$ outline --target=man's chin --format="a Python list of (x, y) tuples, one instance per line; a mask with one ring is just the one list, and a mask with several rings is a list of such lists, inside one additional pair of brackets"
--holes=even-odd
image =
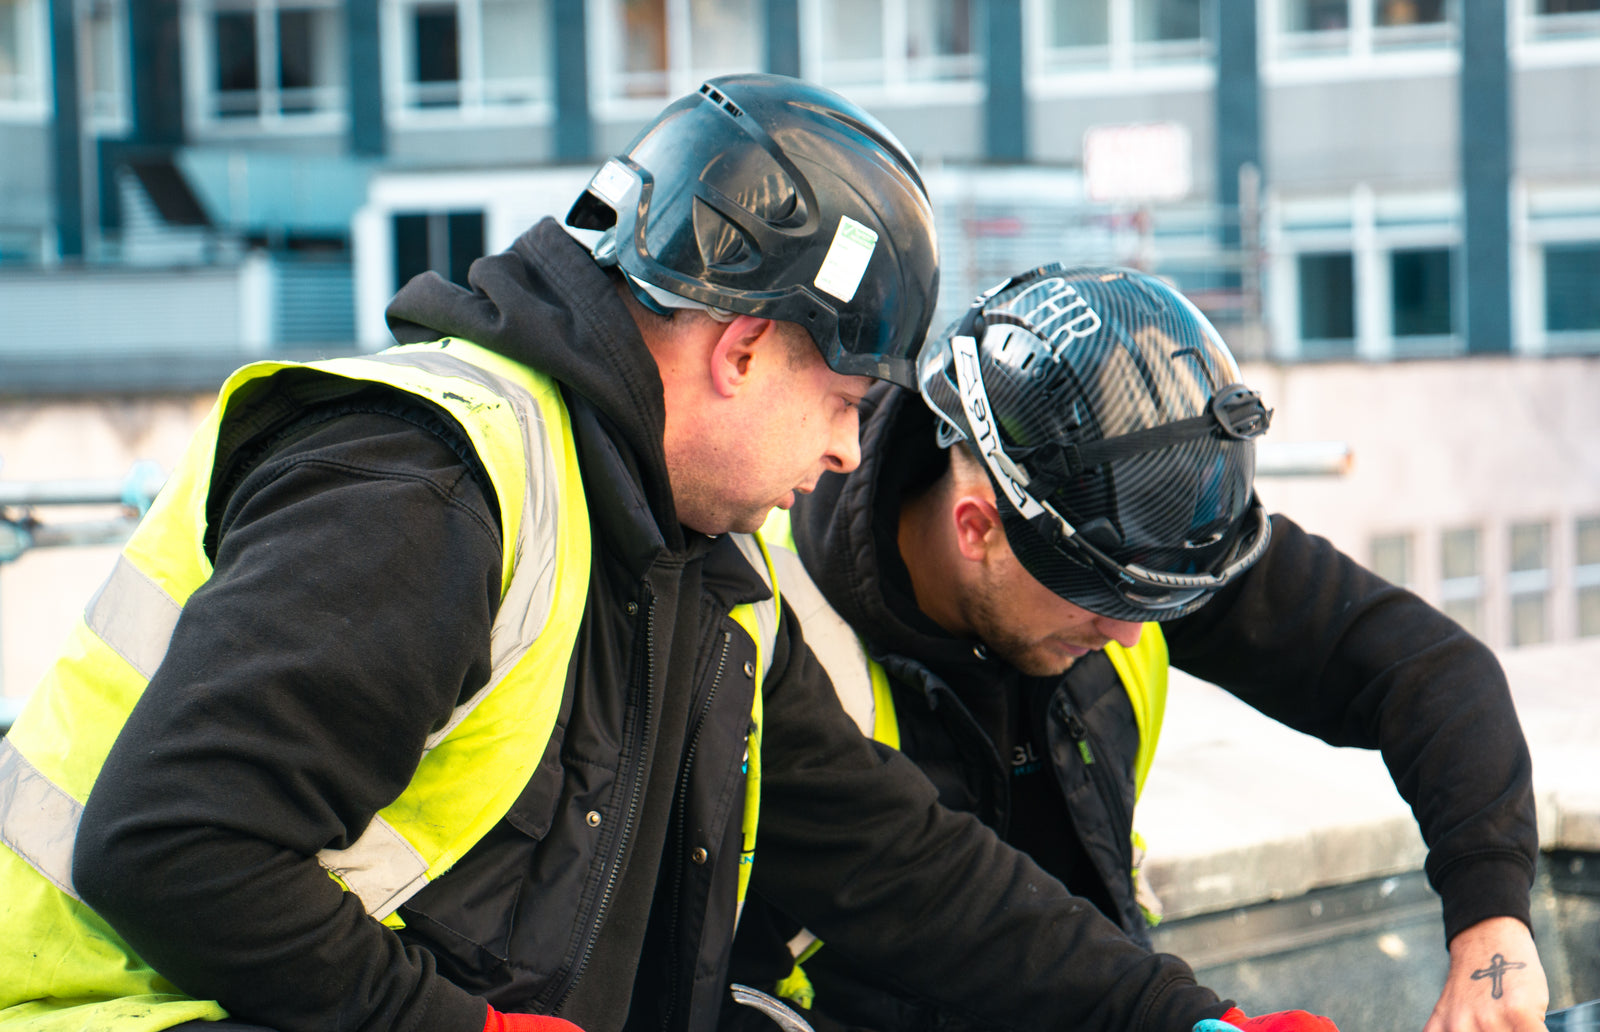
[(729, 531), (739, 533), (754, 533), (760, 529), (773, 511), (773, 507), (767, 507), (757, 513), (735, 518), (730, 521)]
[(1001, 652), (1001, 657), (1026, 676), (1046, 678), (1061, 676), (1082, 656), (1078, 650), (1068, 650), (1053, 642), (1044, 642), (1011, 655)]

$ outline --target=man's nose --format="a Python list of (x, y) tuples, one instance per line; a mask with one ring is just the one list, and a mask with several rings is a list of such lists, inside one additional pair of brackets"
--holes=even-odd
[(1094, 625), (1098, 632), (1126, 648), (1132, 648), (1137, 644), (1143, 627), (1141, 622), (1118, 620), (1098, 615)]
[(859, 439), (859, 416), (856, 409), (851, 408), (846, 415), (835, 421), (832, 438), (827, 451), (824, 455), (824, 463), (828, 469), (842, 473), (849, 473), (859, 466), (861, 457)]

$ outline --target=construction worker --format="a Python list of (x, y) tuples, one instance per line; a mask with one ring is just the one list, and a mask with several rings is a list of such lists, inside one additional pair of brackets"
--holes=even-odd
[[(1049, 266), (1017, 276), (976, 300), (962, 320), (927, 345), (920, 359), (920, 393), (876, 391), (864, 406), (861, 467), (827, 475), (767, 535), (793, 538), (776, 567), (806, 635), (863, 730), (902, 750), (930, 776), (946, 806), (977, 815), (1107, 919), (1083, 938), (1070, 963), (1088, 992), (1099, 994), (1104, 951), (1148, 944), (1155, 902), (1141, 881), (1132, 814), (1159, 736), (1169, 663), (1218, 684), (1270, 716), (1333, 744), (1381, 749), (1428, 842), (1427, 874), (1442, 898), (1450, 973), (1427, 1032), (1538, 1031), (1549, 992), (1528, 929), (1537, 844), (1528, 755), (1499, 664), (1483, 645), (1416, 596), (1388, 584), (1281, 515), (1267, 517), (1253, 492), (1254, 442), (1271, 417), (1204, 316), (1162, 280), (1127, 270)], [(818, 1022), (881, 1030), (965, 1028), (957, 1016), (868, 967), (793, 917), (751, 910), (742, 926), (734, 970), (811, 1008)], [(967, 975), (982, 978), (1009, 959), (974, 951)], [(1480, 973), (1503, 963), (1509, 970), (1495, 983)], [(918, 934), (913, 927), (886, 926), (885, 937)], [(1216, 828), (1225, 842), (1229, 815), (1217, 813)], [(1236, 1010), (1223, 1020), (1252, 1028)]]
[[(751, 74), (717, 79), (670, 106), (595, 175), (566, 220), (598, 235), (587, 248), (551, 219), (473, 267), (466, 288), (427, 274), (402, 288), (387, 314), (401, 346), (377, 355), (301, 365), (269, 360), (236, 373), (0, 750), (0, 1027), (32, 1030), (210, 1028), (385, 1032), (711, 1030), (728, 1001), (731, 942), (749, 873), (768, 867), (774, 898), (853, 953), (923, 991), (1005, 1026), (1184, 1032), (1226, 1008), (1183, 971), (1128, 945), (1102, 959), (1118, 995), (1108, 1007), (1062, 975), (1081, 918), (1074, 898), (971, 819), (945, 811), (912, 763), (877, 752), (846, 717), (775, 587), (756, 531), (771, 510), (859, 463), (857, 404), (875, 376), (910, 386), (937, 289), (931, 208), (914, 164), (884, 127), (856, 105), (798, 80)], [(960, 978), (973, 948), (1009, 959), (1005, 980)], [(876, 929), (934, 911), (926, 940), (884, 941)]]

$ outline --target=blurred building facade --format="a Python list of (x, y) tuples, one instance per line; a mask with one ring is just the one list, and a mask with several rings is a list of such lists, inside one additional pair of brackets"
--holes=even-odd
[[(520, 170), (587, 164), (619, 148), (662, 103), (718, 73), (757, 68), (804, 75), (844, 91), (879, 114), (927, 166), (1018, 165), (1064, 172), (1047, 195), (967, 204), (947, 233), (1010, 258), (1017, 251), (1111, 255), (1155, 266), (1227, 315), (1264, 318), (1260, 353), (1281, 359), (1587, 351), (1600, 344), (1600, 301), (1582, 287), (1600, 268), (1600, 116), (1579, 102), (1600, 72), (1600, 0), (568, 0), (0, 0), (0, 256), (13, 280), (32, 267), (234, 267), (232, 312), (266, 289), (264, 312), (245, 312), (237, 344), (247, 349), (354, 339), (351, 224), (375, 173)], [(457, 271), (488, 244), (481, 205), (395, 212), (390, 234), (395, 274), (431, 266)], [(1148, 198), (1132, 196), (1116, 155), (1139, 154), (1137, 133), (1095, 135), (1096, 129), (1170, 128), (1145, 164), (1174, 165)], [(1106, 171), (1095, 180), (1085, 154), (1099, 138)]]
[[(210, 391), (242, 359), (347, 352), (382, 345), (382, 300), (412, 274), (430, 268), (461, 281), (472, 258), (504, 246), (539, 215), (561, 215), (599, 157), (618, 151), (661, 105), (712, 75), (755, 68), (805, 76), (841, 90), (883, 118), (925, 167), (938, 209), (945, 260), (940, 320), (999, 277), (1047, 260), (1134, 263), (1171, 278), (1218, 322), (1280, 410), (1275, 439), (1350, 439), (1358, 464), (1337, 486), (1286, 480), (1264, 483), (1263, 494), (1395, 580), (1412, 585), (1498, 646), (1600, 633), (1600, 290), (1600, 113), (1583, 102), (1600, 76), (1599, 0), (0, 0), (0, 316), (0, 451), (8, 478), (62, 466), (22, 452), (66, 405), (91, 422), (165, 394)], [(126, 451), (148, 436), (112, 419), (104, 448), (62, 475), (113, 476), (135, 458), (175, 459)], [(6, 568), (0, 605), (15, 613), (32, 554)]]

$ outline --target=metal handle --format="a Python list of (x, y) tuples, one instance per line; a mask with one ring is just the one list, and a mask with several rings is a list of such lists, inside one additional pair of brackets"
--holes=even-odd
[(791, 1008), (776, 997), (742, 984), (734, 983), (730, 987), (733, 999), (738, 1004), (753, 1007), (769, 1017), (786, 1032), (814, 1032), (810, 1024)]

